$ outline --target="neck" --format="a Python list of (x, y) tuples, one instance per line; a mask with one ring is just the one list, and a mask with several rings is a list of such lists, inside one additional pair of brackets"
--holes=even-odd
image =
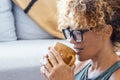
[(119, 60), (119, 58), (114, 51), (111, 45), (106, 46), (108, 45), (104, 45), (104, 48), (101, 48), (104, 50), (100, 51), (99, 50), (99, 54), (98, 52), (97, 55), (92, 58), (92, 62), (91, 71), (97, 71), (95, 70), (99, 71), (103, 71), (107, 69), (111, 66), (117, 61)]

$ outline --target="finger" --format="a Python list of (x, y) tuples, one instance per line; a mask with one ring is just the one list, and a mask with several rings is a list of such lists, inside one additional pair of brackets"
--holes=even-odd
[(64, 63), (64, 62), (60, 54), (61, 53), (58, 53), (54, 48), (52, 49), (51, 50), (51, 51), (55, 57), (57, 62), (60, 63)]
[(42, 76), (44, 80), (49, 80), (45, 74), (43, 73), (41, 73)]
[(52, 48), (49, 46), (48, 49), (49, 50)]
[(49, 78), (44, 74), (46, 73), (41, 73), (42, 76), (44, 80), (49, 80)]
[(47, 53), (44, 57), (44, 58), (48, 58), (48, 54)]
[(43, 75), (41, 76), (45, 78), (44, 71), (43, 67), (40, 67), (40, 74)]
[(45, 80), (49, 80), (45, 73), (44, 68), (43, 66), (41, 70), (40, 68), (40, 71), (42, 76)]
[(44, 69), (44, 75), (48, 80), (49, 72), (46, 68), (45, 66)]
[(44, 65), (46, 69), (50, 72), (52, 70), (52, 66), (48, 58), (45, 58), (45, 64)]
[(40, 67), (40, 73), (43, 78), (46, 78), (48, 77), (45, 77), (44, 72), (44, 68), (42, 67), (44, 66)]
[(58, 63), (53, 53), (50, 51), (48, 55), (49, 57), (49, 59), (53, 66), (56, 66)]
[(48, 54), (47, 54), (41, 58), (40, 61), (40, 66), (43, 66), (46, 62), (46, 58), (48, 58)]

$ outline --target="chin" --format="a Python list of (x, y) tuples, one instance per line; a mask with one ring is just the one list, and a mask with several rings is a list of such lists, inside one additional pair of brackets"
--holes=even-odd
[(88, 58), (77, 56), (77, 59), (80, 61), (90, 60)]

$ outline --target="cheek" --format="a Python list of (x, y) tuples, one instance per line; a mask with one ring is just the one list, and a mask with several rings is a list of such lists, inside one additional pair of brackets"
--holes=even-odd
[(102, 44), (102, 40), (101, 42), (100, 37), (92, 36), (88, 37), (87, 37), (84, 43), (85, 53), (88, 54), (88, 52), (90, 56), (91, 54), (91, 56), (97, 53), (98, 49), (99, 51)]

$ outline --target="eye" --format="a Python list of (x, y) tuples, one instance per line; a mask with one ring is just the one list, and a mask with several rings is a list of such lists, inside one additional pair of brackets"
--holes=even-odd
[(82, 33), (79, 31), (74, 31), (73, 33), (76, 39), (76, 41), (81, 41), (82, 39)]

